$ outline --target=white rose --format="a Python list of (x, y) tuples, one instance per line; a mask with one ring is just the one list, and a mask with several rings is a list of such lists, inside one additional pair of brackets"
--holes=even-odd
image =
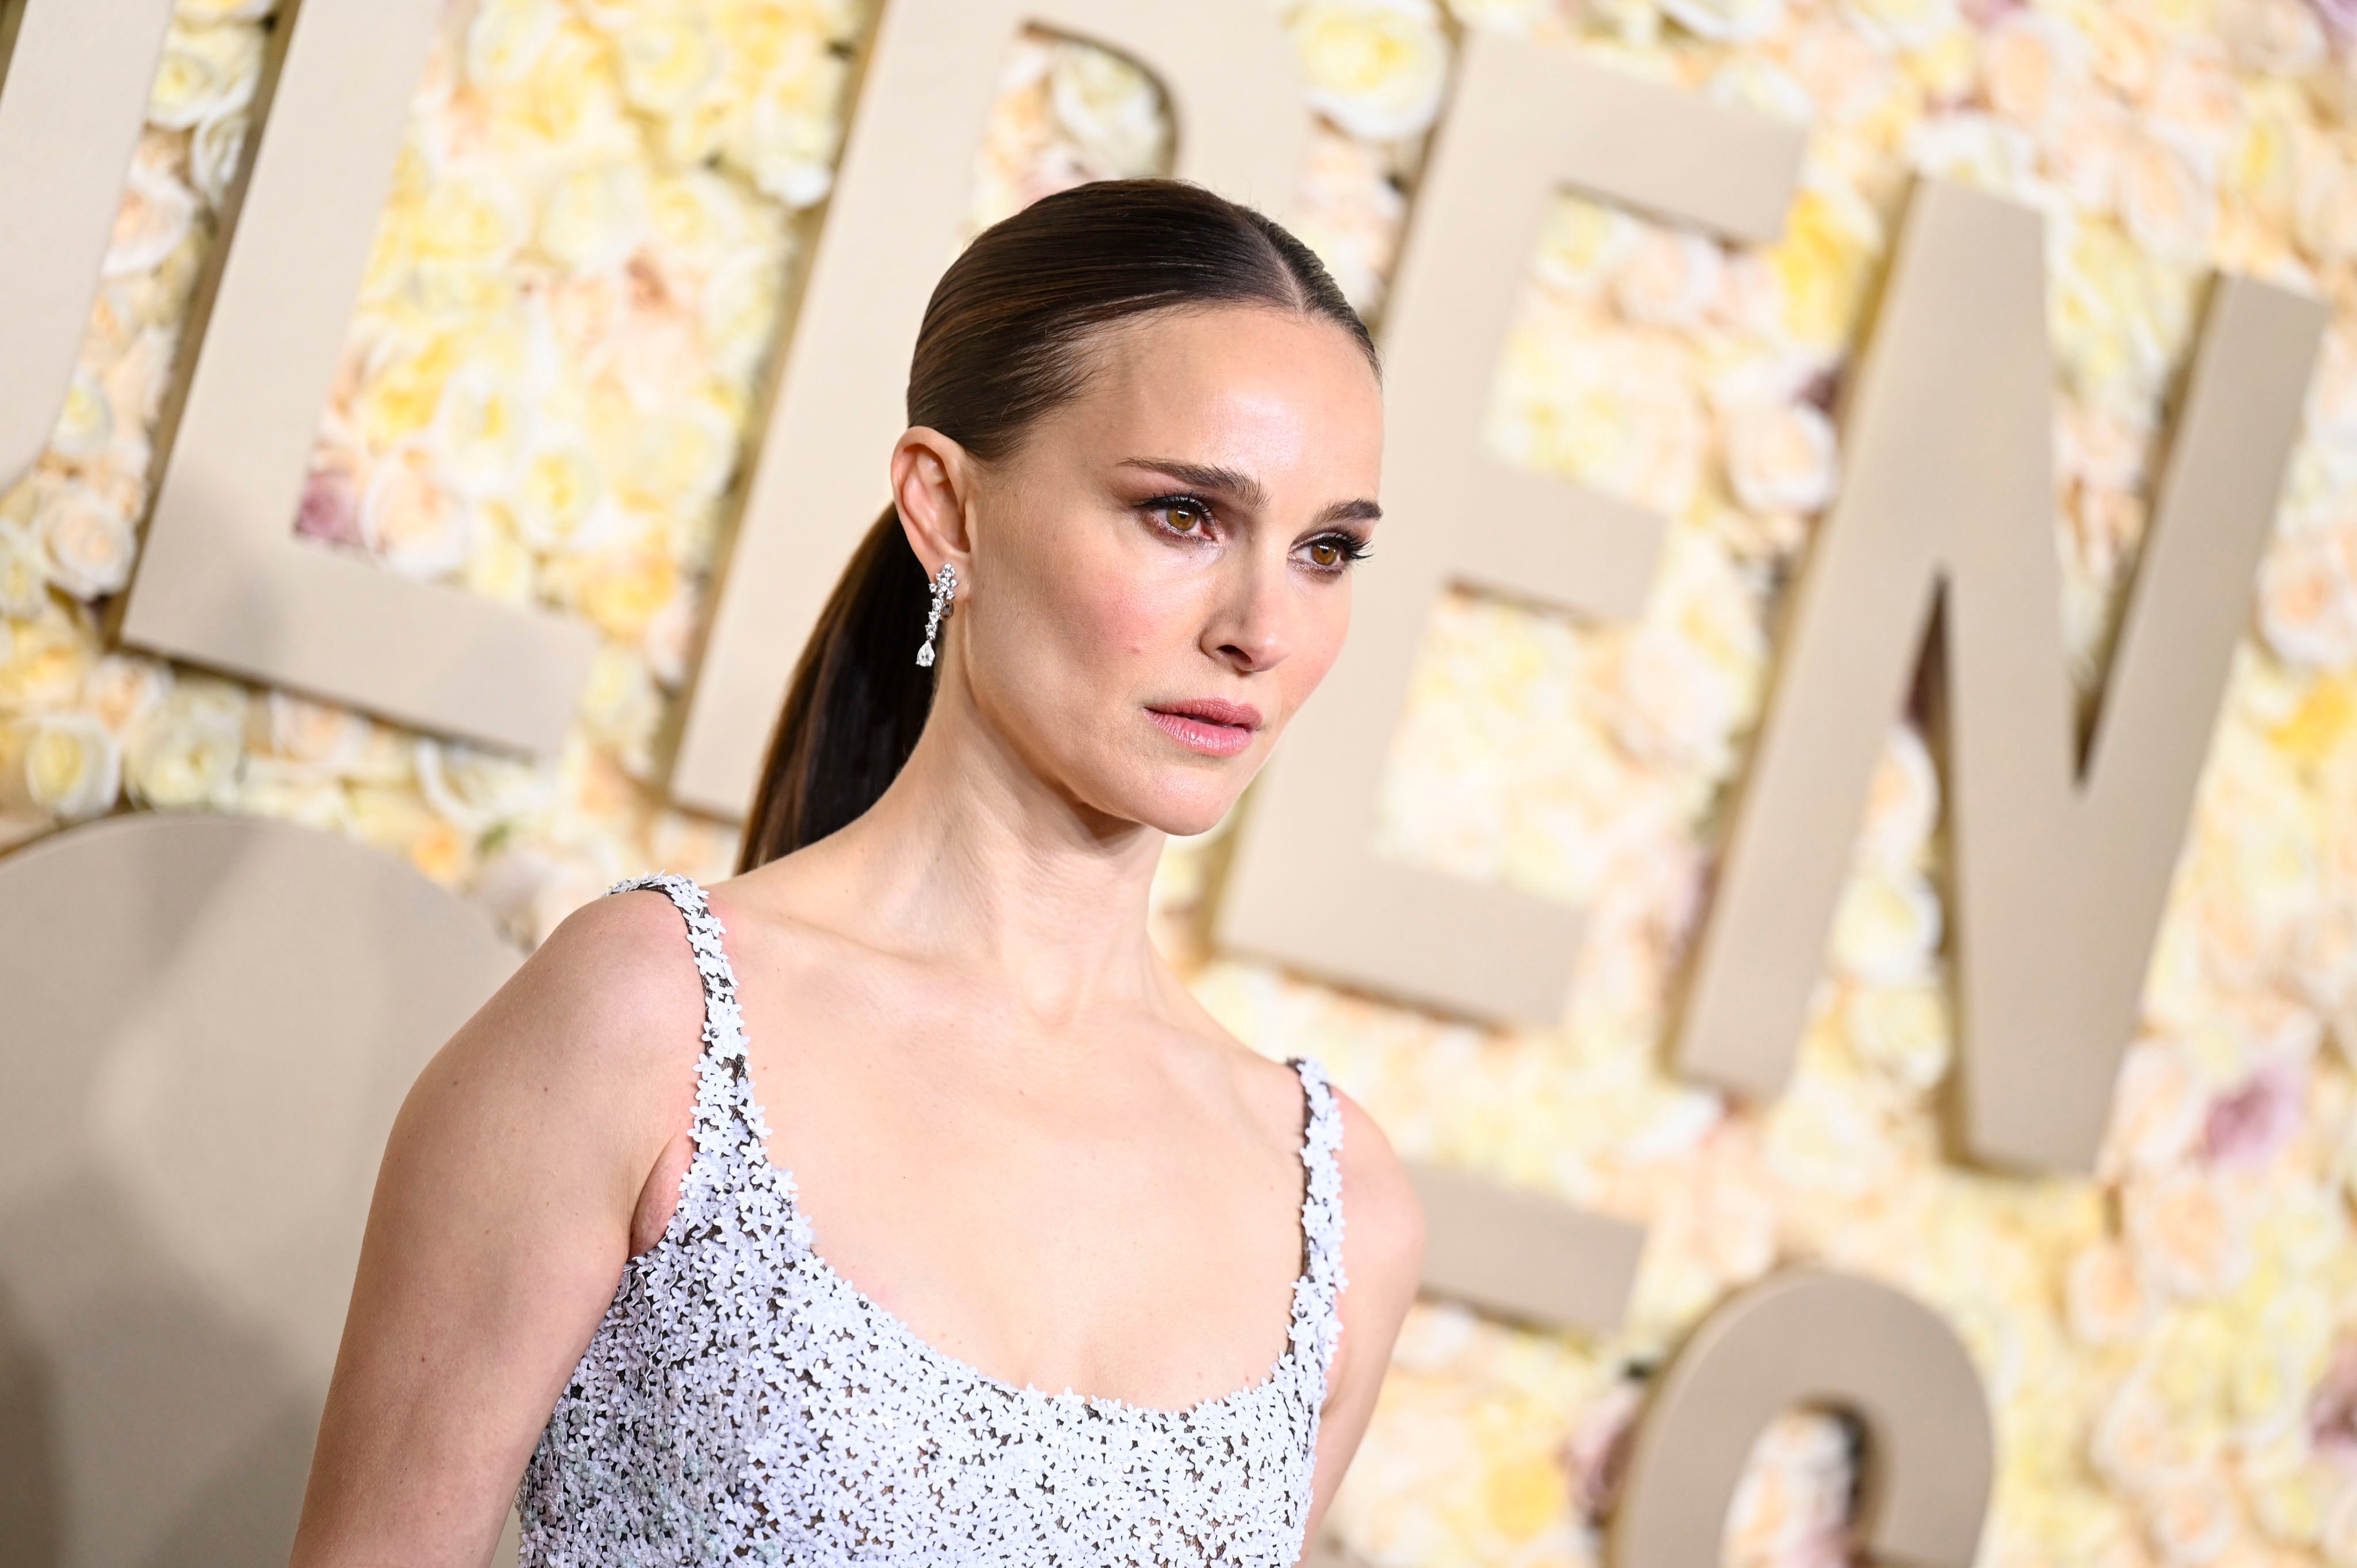
[(1651, 229), (1642, 234), (1615, 281), (1615, 296), (1624, 315), (1635, 321), (1666, 327), (1688, 327), (1698, 321), (1716, 299), (1723, 274), (1723, 254), (1718, 246), (1704, 236), (1679, 230)]
[(829, 193), (841, 128), (839, 106), (848, 70), (844, 61), (829, 51), (799, 58), (764, 80), (755, 91), (751, 113), (733, 140), (737, 161), (761, 190), (797, 210), (814, 205)]
[(535, 435), (539, 422), (539, 406), (518, 375), (504, 366), (478, 359), (462, 365), (447, 381), (436, 407), (431, 431), (438, 466), (470, 497), (500, 494), (511, 480)]
[(2086, 39), (2057, 15), (2025, 9), (2004, 18), (1987, 36), (1981, 49), (1982, 92), (1994, 113), (2033, 133), (2045, 134), (2061, 104), (2076, 101), (2088, 74)]
[(143, 160), (132, 164), (102, 269), (102, 276), (119, 277), (153, 272), (188, 238), (199, 209), (196, 195), (167, 170), (151, 167)]
[(80, 598), (91, 599), (118, 591), (128, 581), (136, 550), (133, 521), (118, 507), (84, 483), (70, 482), (59, 486), (39, 516), (39, 532), (51, 582)]
[(2234, 1289), (2248, 1273), (2253, 1262), (2248, 1215), (2228, 1187), (2200, 1168), (2179, 1168), (2134, 1176), (2124, 1185), (2123, 1204), (2126, 1234), (2142, 1275), (2179, 1297), (2212, 1300)]
[(113, 734), (94, 716), (77, 713), (44, 714), (12, 726), (0, 748), (5, 769), (0, 776), (0, 804), (39, 812), (68, 821), (84, 820), (110, 810), (121, 790), (122, 750)]
[(1302, 188), (1302, 204), (1296, 216), (1295, 231), (1318, 255), (1351, 304), (1364, 316), (1379, 307), (1404, 224), (1405, 200), (1391, 178), (1382, 150), (1337, 133), (1321, 122), (1313, 127), (1310, 156)]
[(646, 171), (632, 163), (608, 163), (570, 172), (550, 190), (547, 205), (542, 205), (537, 231), (540, 250), (574, 271), (604, 271), (620, 265), (649, 232), (646, 213)]
[(259, 80), (263, 58), (263, 35), (259, 29), (241, 25), (188, 26), (176, 20), (170, 28), (153, 84), (147, 117), (152, 124), (173, 131), (190, 129), (213, 113), (250, 103)]
[(1920, 171), (2025, 200), (2034, 200), (2039, 191), (2038, 145), (2027, 131), (1983, 113), (1964, 111), (1919, 121), (1906, 134), (1907, 159)]
[(2145, 1331), (2152, 1316), (2152, 1300), (2136, 1269), (2134, 1255), (2117, 1242), (2106, 1240), (2091, 1244), (2073, 1257), (2067, 1267), (2064, 1281), (2064, 1317), (2073, 1336), (2083, 1345), (2133, 1344)]
[(618, 520), (606, 499), (606, 483), (601, 467), (578, 441), (557, 436), (527, 455), (515, 479), (509, 508), (519, 537), (534, 549), (546, 552), (587, 550), (608, 540), (615, 531)]
[(218, 109), (194, 127), (189, 148), (190, 177), (195, 188), (210, 205), (218, 208), (226, 199), (230, 186), (237, 173), (251, 124), (250, 110), (242, 107)]
[(233, 789), (242, 754), (241, 718), (202, 703), (181, 703), (178, 692), (135, 730), (127, 746), (125, 757), (132, 795), (144, 805), (164, 809), (223, 805)]
[(1348, 132), (1369, 140), (1399, 140), (1422, 133), (1437, 117), (1447, 79), (1449, 50), (1439, 16), (1430, 0), (1309, 0), (1295, 11), (1288, 26), (1305, 73), (1308, 102)]
[(1844, 971), (1867, 983), (1893, 985), (1917, 983), (1928, 977), (1943, 929), (1943, 910), (1937, 893), (1921, 875), (1866, 869), (1853, 875), (1837, 908), (1831, 944), (1835, 963)]
[(91, 365), (81, 364), (74, 370), (49, 445), (58, 456), (72, 458), (99, 458), (106, 453), (116, 436), (117, 414), (103, 381)]
[(363, 495), (360, 521), (364, 543), (393, 571), (419, 580), (431, 580), (449, 575), (464, 566), (473, 525), (473, 510), (436, 474), (430, 453), (413, 443), (389, 454), (379, 465)]
[(1921, 734), (1910, 723), (1900, 722), (1891, 728), (1872, 776), (1859, 851), (1863, 863), (1889, 869), (1902, 869), (1915, 864), (1939, 821), (1941, 784), (1937, 768)]
[(492, 88), (520, 84), (531, 76), (543, 53), (560, 30), (565, 15), (559, 0), (485, 0), (468, 25), (465, 46), (466, 74), (478, 85)]
[(1909, 1090), (1928, 1091), (1944, 1077), (1951, 1058), (1951, 1031), (1945, 995), (1937, 985), (1919, 984), (1895, 987), (1862, 986), (1851, 991), (1843, 1012), (1847, 1036), (1861, 1059), (1883, 1071)]
[(549, 801), (554, 782), (544, 769), (525, 760), (423, 737), (416, 742), (414, 755), (420, 790), (427, 804), (444, 819), (469, 834), (478, 834), (537, 812)]
[(616, 33), (625, 94), (635, 106), (656, 114), (678, 114), (693, 106), (717, 74), (721, 56), (701, 18), (692, 9), (642, 6)]
[(2235, 63), (2245, 70), (2292, 78), (2303, 76), (2327, 60), (2327, 39), (2318, 16), (2303, 0), (2220, 0), (2215, 25)]
[(108, 726), (119, 737), (128, 735), (166, 699), (175, 683), (171, 666), (161, 660), (138, 654), (113, 653), (97, 660), (85, 674), (81, 692), (81, 707)]
[(1152, 174), (1161, 167), (1168, 142), (1168, 116), (1160, 93), (1152, 79), (1125, 59), (1092, 46), (1066, 42), (1055, 46), (1047, 77), (1049, 101), (1058, 122), (1093, 169), (1111, 178)]
[(1715, 41), (1741, 42), (1760, 38), (1772, 32), (1781, 24), (1786, 14), (1786, 0), (1660, 0), (1663, 11), (1691, 33)]
[(2146, 1525), (2165, 1563), (2174, 1565), (2205, 1564), (2215, 1561), (2235, 1537), (2241, 1513), (2234, 1490), (2215, 1471), (2206, 1469), (2197, 1475), (2168, 1480), (2157, 1487), (2146, 1503)]
[(1903, 51), (1927, 48), (1961, 24), (1953, 0), (1843, 0), (1842, 7), (1864, 37), (1884, 48)]
[(273, 690), (260, 708), (259, 744), (289, 777), (331, 777), (355, 768), (371, 737), (369, 722), (343, 708)]
[(2216, 216), (2217, 199), (2205, 159), (2175, 137), (2151, 130), (2129, 142), (2118, 173), (2118, 204), (2125, 227), (2150, 252), (2169, 260), (2192, 263), (2204, 258)]
[(1745, 508), (1759, 512), (1787, 511), (1815, 512), (1830, 500), (1836, 478), (1837, 438), (1831, 420), (1812, 403), (1781, 402), (1753, 403), (1730, 412), (1727, 419), (1725, 462), (1729, 484)]
[(2259, 623), (2269, 648), (2285, 660), (2308, 668), (2337, 669), (2357, 661), (2357, 519), (2330, 525), (2288, 530), (2277, 534), (2262, 563), (2259, 585)]
[(39, 613), (48, 604), (48, 556), (36, 530), (20, 522), (0, 520), (0, 615), (27, 620)]

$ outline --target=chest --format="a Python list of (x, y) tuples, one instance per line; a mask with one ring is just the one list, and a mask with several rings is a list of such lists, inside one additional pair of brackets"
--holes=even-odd
[(1263, 1379), (1286, 1346), (1294, 1283), (1303, 1269), (1301, 1211), (1306, 1176), (1298, 1151), (1238, 1099), (1222, 1072), (1200, 1070), (1180, 1046), (1144, 1039), (1101, 1041), (1093, 1056), (1076, 1041), (995, 1039), (971, 1019), (953, 1030), (936, 1018), (864, 1019), (864, 1033), (824, 1016), (780, 1017), (768, 1032), (748, 1010), (749, 1058), (756, 1084), (780, 1086), (764, 1096), (770, 1165), (791, 1174), (796, 1209), (827, 1269), (928, 1345), (1009, 1385), (1114, 1396), (1135, 1404), (1178, 1409)]

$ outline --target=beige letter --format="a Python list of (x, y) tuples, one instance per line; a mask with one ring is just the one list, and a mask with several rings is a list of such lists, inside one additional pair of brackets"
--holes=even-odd
[(28, 0), (0, 9), (0, 491), (29, 469), (48, 441), (70, 381), (172, 8), (171, 0)]
[(734, 818), (745, 813), (794, 660), (852, 549), (886, 499), (888, 446), (903, 426), (906, 373), (924, 306), (948, 257), (971, 194), (974, 156), (996, 83), (990, 66), (1026, 20), (1102, 44), (1157, 69), (1174, 107), (1178, 175), (1275, 211), (1286, 205), (1301, 167), (1308, 128), (1289, 45), (1265, 0), (1205, 0), (1181, 6), (1145, 0), (888, 0), (775, 398), (770, 435), (757, 460), (680, 741), (671, 789), (681, 804)]
[(1378, 784), (1435, 596), (1452, 582), (1609, 618), (1634, 615), (1647, 589), (1659, 541), (1660, 521), (1624, 502), (1510, 467), (1485, 449), (1480, 431), (1492, 380), (1547, 202), (1566, 185), (1735, 237), (1761, 238), (1779, 232), (1803, 145), (1800, 131), (1588, 64), (1564, 51), (1473, 29), (1467, 34), (1451, 109), (1432, 152), (1387, 314), (1387, 512), (1378, 560), (1357, 577), (1351, 641), (1317, 699), (1296, 722), (1253, 797), (1221, 915), (1221, 940), (1355, 985), (1476, 1016), (1554, 1023), (1562, 1014), (1578, 927), (1574, 912), (1549, 901), (1383, 860), (1374, 854)]
[(1777, 1275), (1721, 1307), (1697, 1330), (1669, 1368), (1642, 1418), (1610, 1539), (1613, 1568), (1686, 1568), (1719, 1562), (1727, 1511), (1751, 1448), (1771, 1418), (1797, 1405), (1836, 1406), (1861, 1420), (1867, 1434), (1865, 1509), (1867, 1543), (1881, 1568), (1966, 1568), (1974, 1561), (1995, 1471), (1992, 1423), (1977, 1372), (1948, 1325), (1914, 1298), (1882, 1284), (1807, 1269)]
[(1422, 1290), (1500, 1316), (1543, 1326), (1600, 1333), (1617, 1328), (1622, 1320), (1646, 1236), (1646, 1227), (1587, 1210), (1541, 1194), (1507, 1187), (1466, 1173), (1415, 1165), (1409, 1170), (1426, 1218), (1427, 1240), (1421, 1278)]
[(306, 0), (282, 33), (269, 102), (230, 231), (217, 248), (188, 331), (200, 338), (177, 413), (167, 408), (155, 506), (121, 634), (131, 644), (366, 708), (404, 724), (518, 749), (553, 751), (569, 722), (594, 645), (589, 628), (551, 614), (506, 607), (454, 587), (419, 585), (295, 536), (292, 526), (313, 442), (392, 176), (412, 96), (423, 70), (439, 7), (412, 0)]
[(2081, 766), (2060, 628), (2050, 452), (2052, 382), (2046, 333), (2040, 221), (2031, 210), (1936, 181), (1915, 191), (1847, 424), (1848, 470), (1796, 594), (1788, 644), (1743, 792), (1677, 1037), (1684, 1069), (1764, 1098), (1779, 1091), (1788, 1072), (1853, 846), (1876, 752), (1898, 707), (1935, 605), (1943, 605), (1945, 708), (1966, 1148), (1994, 1162), (2067, 1170), (2089, 1168), (2107, 1118), (2118, 1058), (2133, 1031), (2149, 950), (2283, 473), (2325, 312), (2319, 304), (2244, 279), (2217, 281), (2086, 764)]
[[(336, 835), (264, 820), (141, 812), (53, 834), (0, 861), (0, 1518), (45, 1525), (61, 1561), (126, 1567), (163, 1561), (285, 1563), (350, 1293), (380, 1155), (398, 1105), (429, 1055), (512, 971), (520, 957), (479, 908), (428, 882), (394, 857)], [(0, 1543), (0, 1561), (52, 1561), (18, 1534)]]

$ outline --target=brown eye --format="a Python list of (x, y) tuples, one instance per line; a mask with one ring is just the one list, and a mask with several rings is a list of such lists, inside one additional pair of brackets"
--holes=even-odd
[(1328, 538), (1313, 542), (1308, 547), (1310, 559), (1318, 567), (1329, 569), (1338, 567), (1342, 564), (1344, 557), (1340, 544)]
[(1175, 502), (1167, 504), (1164, 509), (1167, 523), (1176, 532), (1189, 534), (1200, 532), (1208, 520), (1201, 509), (1192, 503)]

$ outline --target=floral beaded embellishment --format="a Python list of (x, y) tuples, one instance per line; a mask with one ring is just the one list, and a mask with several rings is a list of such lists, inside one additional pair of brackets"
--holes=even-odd
[(691, 1162), (665, 1235), (626, 1265), (613, 1302), (558, 1402), (527, 1469), (520, 1497), (525, 1568), (726, 1563), (1006, 1565), (1107, 1563), (1292, 1565), (1302, 1547), (1325, 1385), (1340, 1335), (1342, 1219), (1337, 1157), (1342, 1129), (1333, 1090), (1315, 1060), (1293, 1061), (1305, 1098), (1304, 1270), (1295, 1283), (1287, 1346), (1262, 1381), (1179, 1411), (1008, 1385), (931, 1347), (836, 1273), (814, 1250), (790, 1175), (770, 1163), (723, 930), (694, 881), (662, 874), (617, 885), (662, 891), (682, 914), (705, 997)]

